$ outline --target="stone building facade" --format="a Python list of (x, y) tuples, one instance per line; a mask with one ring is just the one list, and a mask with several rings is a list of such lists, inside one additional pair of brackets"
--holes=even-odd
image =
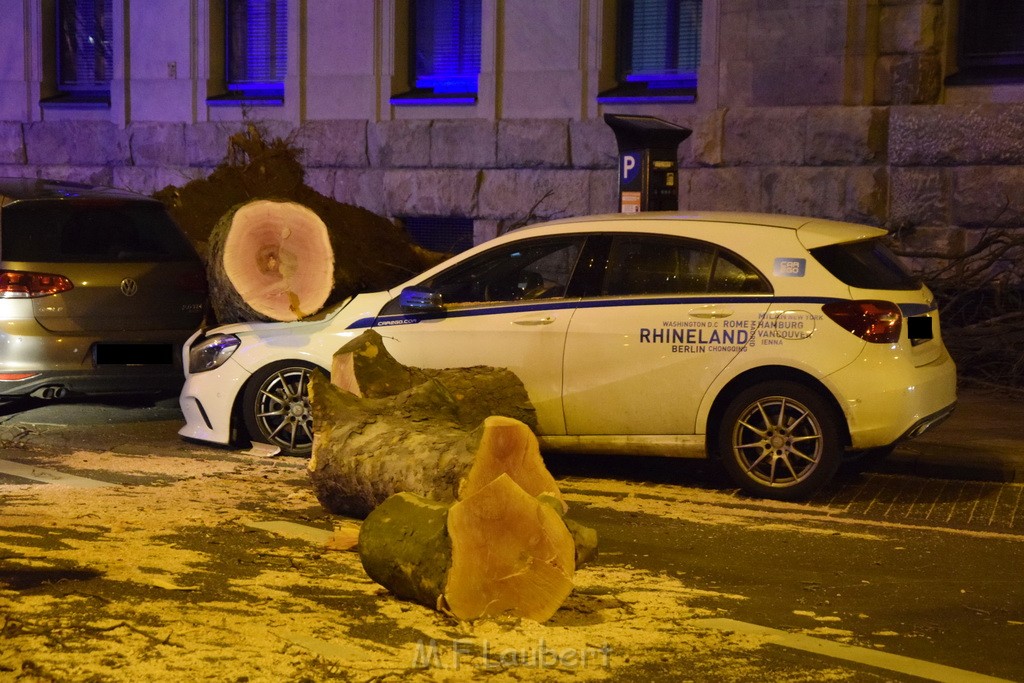
[(910, 240), (933, 247), (963, 246), (983, 226), (1024, 227), (1024, 80), (957, 81), (959, 14), (972, 6), (964, 0), (704, 0), (697, 95), (693, 102), (598, 103), (597, 94), (615, 82), (615, 0), (482, 0), (481, 63), (477, 100), (471, 105), (394, 105), (390, 100), (404, 75), (404, 0), (289, 0), (287, 64), (283, 104), (210, 104), (223, 70), (218, 23), (224, 0), (114, 0), (113, 75), (108, 106), (84, 108), (49, 106), (53, 0), (0, 0), (6, 19), (0, 28), (0, 175), (53, 177), (120, 186), (146, 193), (204, 175), (225, 157), (227, 138), (249, 120), (301, 147), (309, 185), (326, 194), (388, 216), (452, 216), (472, 219), (478, 242), (516, 220), (617, 211), (617, 149), (603, 113), (646, 114), (689, 127), (694, 134), (680, 146), (680, 208), (749, 210), (812, 215), (912, 230)]

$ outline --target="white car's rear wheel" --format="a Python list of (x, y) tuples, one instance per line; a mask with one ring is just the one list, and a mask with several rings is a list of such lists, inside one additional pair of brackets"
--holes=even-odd
[(842, 451), (840, 425), (836, 410), (818, 393), (794, 381), (762, 382), (743, 391), (733, 399), (725, 410), (718, 434), (718, 451), (725, 469), (738, 485), (752, 495), (782, 500), (804, 499), (833, 478), (840, 464)]
[(272, 363), (254, 373), (247, 384), (243, 395), (242, 416), (246, 431), (252, 440), (271, 444), (279, 447), (284, 455), (307, 456), (311, 453), (313, 436), (312, 417), (307, 390), (311, 371), (318, 366), (302, 361), (291, 360)]

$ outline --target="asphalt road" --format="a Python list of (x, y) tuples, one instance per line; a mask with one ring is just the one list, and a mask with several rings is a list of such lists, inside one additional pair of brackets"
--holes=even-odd
[[(582, 569), (575, 596), (529, 645), (492, 651), (486, 627), (467, 635), (419, 606), (404, 606), (395, 618), (391, 597), (362, 587), (357, 565), (320, 550), (335, 521), (309, 500), (302, 460), (257, 458), (226, 449), (201, 447), (176, 438), (181, 415), (171, 400), (38, 406), (4, 415), (0, 428), (0, 532), (13, 534), (0, 547), (0, 605), (6, 609), (0, 637), (0, 680), (75, 680), (74, 672), (97, 676), (96, 680), (139, 680), (155, 670), (174, 680), (172, 658), (167, 669), (137, 669), (109, 649), (110, 632), (83, 620), (79, 648), (56, 654), (29, 639), (34, 621), (20, 609), (35, 601), (68, 599), (70, 584), (111, 620), (109, 628), (145, 634), (155, 652), (171, 646), (179, 630), (169, 628), (166, 640), (151, 620), (127, 618), (119, 608), (146, 595), (101, 562), (67, 563), (55, 549), (62, 544), (96, 552), (120, 539), (111, 533), (91, 535), (54, 517), (45, 530), (3, 516), (13, 506), (45, 505), (57, 487), (66, 487), (69, 504), (86, 481), (107, 483), (94, 513), (77, 507), (75, 518), (110, 529), (140, 516), (139, 496), (169, 495), (178, 485), (199, 502), (251, 475), (251, 497), (193, 514), (226, 514), (225, 521), (168, 528), (159, 543), (197, 554), (216, 547), (219, 561), (187, 575), (189, 591), (163, 597), (223, 615), (225, 630), (252, 628), (239, 613), (258, 604), (257, 625), (299, 609), (278, 596), (239, 594), (239, 577), (274, 574), (277, 591), (303, 600), (301, 611), (315, 622), (342, 624), (347, 641), (331, 630), (303, 633), (304, 622), (293, 622), (286, 638), (290, 662), (240, 660), (226, 647), (201, 677), (181, 663), (182, 680), (279, 680), (283, 670), (294, 680), (474, 679), (673, 680), (1024, 681), (1024, 578), (1024, 484), (901, 475), (882, 471), (850, 472), (806, 504), (787, 504), (747, 499), (705, 463), (636, 458), (560, 458), (549, 461), (576, 519), (599, 530), (601, 554), (593, 567)], [(60, 560), (42, 572), (22, 537), (34, 539)], [(454, 637), (429, 640), (422, 619)], [(81, 451), (108, 455), (82, 466)], [(146, 466), (103, 468), (128, 459)], [(347, 573), (352, 584), (331, 586)], [(191, 515), (186, 497), (180, 516)], [(508, 632), (527, 633), (520, 624)]]

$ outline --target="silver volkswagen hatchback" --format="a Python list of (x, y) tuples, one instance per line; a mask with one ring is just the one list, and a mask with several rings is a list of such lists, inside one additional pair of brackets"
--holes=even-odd
[(0, 400), (29, 396), (48, 399), (83, 394), (159, 394), (177, 391), (182, 382), (181, 345), (202, 322), (207, 298), (204, 267), (195, 250), (158, 200), (111, 188), (37, 179), (0, 179)]

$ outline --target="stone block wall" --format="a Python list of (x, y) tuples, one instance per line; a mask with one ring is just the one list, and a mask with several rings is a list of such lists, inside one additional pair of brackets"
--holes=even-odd
[[(392, 72), (378, 72), (366, 43), (378, 26), (369, 3), (341, 0), (314, 9), (308, 29), (310, 73), (302, 98), (305, 121), (299, 122), (299, 107), (195, 110), (179, 122), (158, 98), (97, 119), (92, 112), (21, 112), (21, 120), (0, 120), (0, 174), (59, 178), (124, 187), (146, 194), (208, 174), (226, 156), (228, 136), (244, 128), (246, 117), (302, 149), (308, 184), (325, 194), (387, 216), (455, 216), (473, 218), (478, 241), (514, 222), (617, 211), (617, 152), (614, 135), (600, 117), (603, 112), (650, 114), (693, 129), (679, 149), (681, 209), (790, 213), (861, 222), (897, 229), (922, 248), (943, 249), (971, 244), (987, 226), (1024, 229), (1024, 103), (943, 104), (972, 96), (973, 90), (953, 92), (942, 83), (953, 13), (949, 0), (705, 0), (705, 50), (696, 104), (596, 105), (595, 96), (609, 67), (609, 56), (598, 49), (607, 32), (600, 22), (611, 0), (559, 0), (535, 8), (539, 22), (506, 4), (487, 2), (509, 35), (485, 62), (479, 108), (430, 111), (377, 107), (371, 95), (338, 98), (344, 90), (390, 90)], [(199, 73), (201, 65), (188, 64), (187, 30), (172, 32), (176, 53), (143, 50), (144, 36), (163, 22), (139, 19), (134, 72), (161, 78), (169, 60), (182, 62), (177, 72)], [(34, 70), (30, 44), (23, 64), (11, 64), (0, 84), (8, 102), (37, 100), (23, 75)], [(22, 21), (0, 29), (8, 41), (28, 38)], [(165, 9), (167, 22), (188, 29), (190, 19)], [(352, 33), (340, 40), (319, 30), (326, 24)], [(549, 16), (572, 17), (570, 36)], [(488, 93), (500, 82), (500, 95), (484, 106)], [(378, 35), (387, 48), (391, 31)]]
[[(675, 121), (695, 131), (680, 147), (680, 207), (685, 210), (731, 210), (797, 214), (866, 223), (905, 231), (913, 241), (938, 248), (970, 243), (970, 231), (988, 227), (1021, 228), (1024, 217), (1024, 104), (965, 106), (938, 105), (781, 107), (720, 109)], [(488, 227), (479, 237), (518, 221), (617, 211), (617, 152), (614, 136), (603, 120), (468, 120), (316, 121), (293, 128), (282, 122), (261, 122), (269, 135), (287, 138), (301, 150), (309, 184), (324, 194), (387, 216), (467, 216)], [(119, 186), (147, 194), (206, 175), (225, 158), (228, 137), (242, 128), (238, 123), (137, 123), (124, 128), (98, 120), (96, 121), (0, 122), (0, 175), (48, 177)]]

